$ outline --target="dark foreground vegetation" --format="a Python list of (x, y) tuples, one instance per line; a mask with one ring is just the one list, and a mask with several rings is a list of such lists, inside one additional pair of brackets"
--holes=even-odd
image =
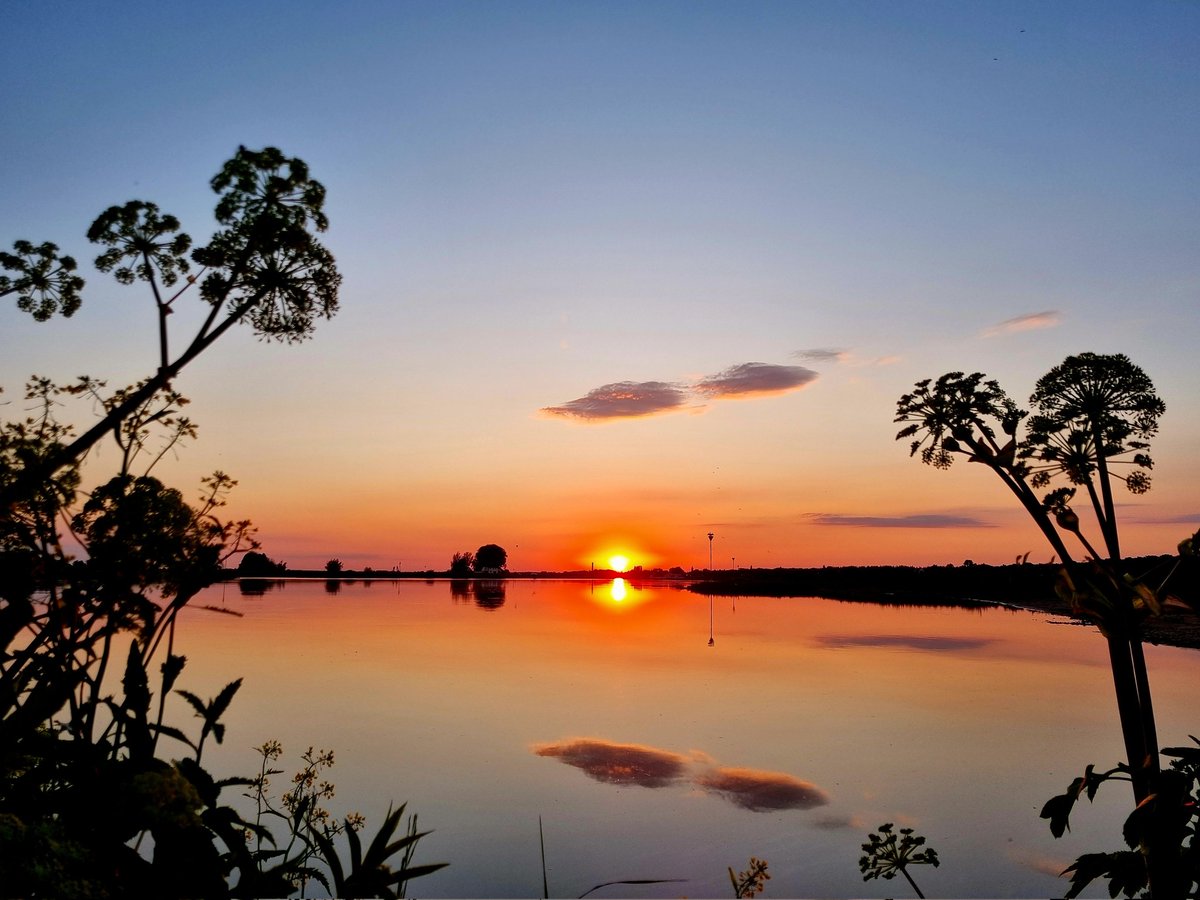
[(909, 441), (909, 454), (934, 469), (945, 470), (961, 459), (991, 473), (1019, 503), (1060, 561), (1054, 593), (1074, 614), (1094, 624), (1105, 641), (1126, 757), (1105, 772), (1089, 764), (1063, 794), (1049, 800), (1041, 812), (1056, 837), (1065, 833), (1074, 804), (1085, 794), (1090, 800), (1107, 780), (1131, 784), (1134, 808), (1122, 827), (1125, 849), (1081, 855), (1064, 873), (1072, 879), (1066, 897), (1076, 897), (1096, 879), (1107, 880), (1110, 895), (1147, 895), (1162, 900), (1197, 896), (1200, 891), (1200, 846), (1197, 841), (1200, 752), (1197, 747), (1164, 747), (1159, 743), (1149, 672), (1142, 644), (1173, 608), (1198, 612), (1195, 595), (1180, 579), (1200, 556), (1200, 531), (1178, 543), (1178, 558), (1150, 571), (1123, 556), (1115, 495), (1120, 486), (1136, 496), (1150, 491), (1153, 465), (1149, 443), (1166, 408), (1148, 375), (1124, 355), (1086, 352), (1070, 356), (1039, 379), (1029, 399), (1030, 409), (1023, 409), (993, 380), (980, 373), (953, 372), (919, 382), (898, 400), (895, 422), (903, 426), (895, 438)]
[[(234, 480), (220, 471), (202, 480), (199, 504), (150, 475), (160, 460), (197, 434), (172, 383), (189, 364), (236, 324), (248, 324), (262, 340), (300, 341), (336, 310), (340, 273), (317, 235), (325, 230), (324, 189), (301, 161), (270, 147), (257, 152), (241, 147), (212, 180), (217, 228), (208, 244), (195, 249), (175, 218), (142, 200), (108, 208), (89, 228), (88, 239), (103, 248), (94, 265), (124, 285), (141, 284), (157, 321), (157, 341), (148, 378), (120, 389), (87, 375), (65, 385), (33, 376), (19, 402), (0, 401), (18, 419), (0, 422), (0, 897), (113, 898), (284, 897), (320, 887), (339, 898), (403, 896), (410, 881), (441, 867), (411, 862), (421, 834), (403, 805), (389, 808), (362, 837), (363, 816), (332, 817), (320, 805), (333, 792), (321, 773), (334, 763), (331, 751), (312, 751), (282, 796), (269, 786), (284, 749), (272, 740), (262, 744), (259, 772), (217, 780), (208, 767), (225, 738), (224, 716), (243, 682), (235, 677), (209, 699), (190, 691), (189, 669), (175, 642), (178, 613), (221, 574), (223, 564), (256, 545), (250, 523), (219, 517)], [(55, 244), (16, 241), (12, 253), (0, 252), (0, 297), (15, 295), (17, 308), (42, 321), (78, 310), (85, 281)], [(73, 399), (96, 411), (95, 422), (80, 433), (61, 411)], [(118, 452), (85, 466), (91, 450), (112, 439)], [(177, 303), (188, 292), (199, 304)]]

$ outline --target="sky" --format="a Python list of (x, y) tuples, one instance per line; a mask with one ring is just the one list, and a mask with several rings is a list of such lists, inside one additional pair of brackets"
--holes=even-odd
[[(967, 463), (939, 472), (910, 458), (893, 422), (896, 400), (917, 381), (951, 371), (985, 371), (1024, 404), (1039, 377), (1072, 353), (1124, 353), (1145, 369), (1168, 406), (1154, 448), (1154, 490), (1121, 498), (1124, 552), (1167, 553), (1200, 525), (1200, 377), (1196, 364), (1200, 286), (1200, 5), (1188, 2), (330, 3), (8, 3), (0, 68), (0, 243), (52, 240), (80, 260), (88, 282), (80, 312), (41, 324), (0, 300), (0, 415), (21, 416), (21, 386), (31, 373), (66, 381), (85, 373), (122, 386), (152, 373), (158, 351), (150, 296), (93, 271), (86, 228), (105, 207), (135, 198), (155, 202), (201, 244), (215, 231), (209, 180), (239, 146), (274, 146), (305, 161), (328, 190), (326, 243), (343, 274), (339, 313), (299, 346), (262, 343), (247, 326), (229, 333), (177, 379), (201, 434), (154, 472), (194, 496), (202, 474), (221, 468), (240, 482), (225, 512), (254, 520), (266, 554), (300, 568), (339, 558), (350, 568), (446, 569), (452, 553), (498, 542), (516, 571), (582, 569), (620, 553), (648, 567), (810, 566), (1045, 561), (1052, 551), (995, 477)], [(174, 341), (197, 324), (201, 300), (187, 296)], [(116, 447), (102, 447), (88, 460), (93, 479), (112, 469)], [(62, 412), (84, 426), (93, 412), (77, 405)]]

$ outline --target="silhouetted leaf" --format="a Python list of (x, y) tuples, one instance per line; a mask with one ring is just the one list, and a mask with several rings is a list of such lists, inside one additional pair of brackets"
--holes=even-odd
[(211, 720), (215, 723), (226, 711), (234, 696), (241, 687), (243, 679), (239, 678), (234, 681), (226, 685), (213, 701), (210, 708)]
[(1059, 839), (1069, 828), (1069, 817), (1084, 782), (1083, 778), (1075, 778), (1065, 793), (1051, 798), (1044, 805), (1039, 815), (1042, 819), (1048, 819), (1053, 836)]
[(1178, 758), (1185, 764), (1200, 766), (1200, 739), (1194, 736), (1188, 735), (1197, 745), (1196, 747), (1188, 747), (1187, 746), (1162, 748), (1162, 753), (1167, 756)]
[(162, 690), (164, 694), (170, 691), (186, 663), (186, 656), (169, 654), (161, 665), (162, 680)]
[(122, 682), (125, 698), (122, 708), (127, 740), (134, 757), (147, 757), (152, 755), (152, 742), (147, 718), (151, 697), (148, 687), (148, 680), (137, 643), (133, 642), (130, 646), (125, 673)]
[(1132, 897), (1147, 886), (1147, 874), (1144, 859), (1140, 853), (1133, 851), (1119, 851), (1111, 853), (1094, 853), (1082, 855), (1061, 874), (1071, 876), (1071, 886), (1064, 896), (1069, 899), (1077, 897), (1093, 881), (1099, 878), (1109, 878), (1108, 888), (1110, 896), (1114, 898), (1123, 892)]
[(196, 746), (186, 735), (182, 730), (171, 726), (154, 723), (149, 723), (148, 727), (154, 733), (168, 736), (185, 744), (195, 750)]
[(195, 694), (186, 690), (180, 689), (175, 692), (185, 699), (192, 707), (198, 717), (202, 718), (206, 718), (207, 712), (206, 704)]

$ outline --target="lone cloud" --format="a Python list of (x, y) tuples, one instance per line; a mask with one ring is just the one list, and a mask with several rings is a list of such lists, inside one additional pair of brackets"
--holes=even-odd
[(592, 421), (625, 418), (645, 417), (677, 410), (687, 402), (687, 392), (677, 385), (665, 382), (631, 382), (627, 381), (604, 385), (589, 392), (585, 396), (554, 407), (546, 407), (541, 410), (544, 414), (555, 417), (570, 418)]
[(801, 388), (818, 378), (818, 373), (801, 366), (787, 366), (753, 362), (733, 366), (720, 373), (697, 382), (694, 386), (695, 392), (714, 398), (732, 398), (781, 393)]

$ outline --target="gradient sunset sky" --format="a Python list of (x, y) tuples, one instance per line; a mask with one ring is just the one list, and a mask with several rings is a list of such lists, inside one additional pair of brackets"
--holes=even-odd
[[(302, 157), (328, 190), (329, 246), (344, 276), (340, 313), (298, 347), (259, 343), (247, 327), (228, 335), (178, 379), (201, 437), (157, 473), (191, 494), (201, 475), (219, 467), (240, 481), (227, 512), (256, 521), (267, 554), (299, 568), (337, 557), (353, 568), (445, 569), (452, 553), (495, 541), (507, 548), (513, 570), (583, 568), (621, 551), (643, 566), (707, 567), (711, 531), (716, 566), (1000, 562), (1049, 559), (1051, 550), (989, 471), (961, 463), (942, 473), (911, 460), (893, 422), (896, 399), (919, 379), (957, 370), (988, 372), (1023, 404), (1038, 377), (1071, 353), (1125, 353), (1148, 372), (1166, 403), (1150, 495), (1122, 497), (1126, 553), (1169, 552), (1200, 524), (1200, 76), (1200, 4), (1183, 2), (323, 3), (11, 3), (2, 14), (0, 242), (52, 240), (84, 262), (85, 306), (72, 318), (36, 324), (6, 298), (0, 312), (0, 374), (6, 419), (20, 415), (20, 386), (32, 372), (64, 381), (87, 372), (116, 386), (149, 375), (157, 361), (150, 297), (93, 271), (85, 230), (99, 211), (132, 198), (156, 202), (202, 244), (214, 229), (209, 179), (241, 143)], [(110, 445), (94, 456), (97, 467), (116, 460)]]

